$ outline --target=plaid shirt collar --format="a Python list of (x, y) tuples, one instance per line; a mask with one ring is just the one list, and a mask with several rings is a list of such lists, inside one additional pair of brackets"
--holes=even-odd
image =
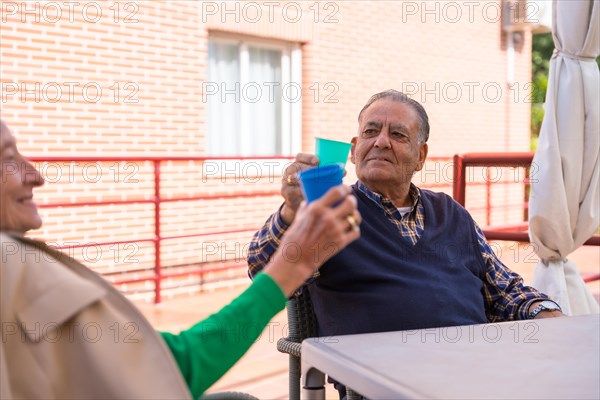
[[(367, 196), (370, 199), (381, 207), (385, 209), (398, 209), (393, 204), (391, 200), (387, 198), (380, 194), (374, 192), (369, 189), (361, 182), (357, 181), (356, 185), (357, 189)], [(411, 182), (409, 190), (409, 196), (412, 204), (410, 212), (407, 214), (412, 214), (415, 210), (420, 202), (421, 198), (421, 193), (419, 189)]]

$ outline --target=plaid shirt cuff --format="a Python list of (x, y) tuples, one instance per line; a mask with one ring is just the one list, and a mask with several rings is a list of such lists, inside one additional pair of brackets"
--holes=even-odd
[(281, 211), (284, 205), (283, 203), (270, 221), (268, 228), (270, 235), (277, 245), (279, 245), (281, 237), (282, 237), (289, 227), (289, 225), (284, 222), (281, 216)]

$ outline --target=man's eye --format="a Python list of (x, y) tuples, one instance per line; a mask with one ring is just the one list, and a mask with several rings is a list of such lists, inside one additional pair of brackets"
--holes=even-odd
[(368, 129), (363, 132), (367, 136), (376, 134), (376, 130), (372, 129)]

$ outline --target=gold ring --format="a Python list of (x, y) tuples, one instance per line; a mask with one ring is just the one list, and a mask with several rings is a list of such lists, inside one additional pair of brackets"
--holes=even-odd
[(346, 220), (347, 220), (351, 227), (351, 230), (358, 228), (359, 225), (357, 220), (356, 219), (353, 215), (348, 215), (347, 217), (346, 215)]
[(292, 175), (288, 175), (286, 179), (286, 182), (290, 185), (294, 185), (296, 183), (294, 179), (293, 180)]

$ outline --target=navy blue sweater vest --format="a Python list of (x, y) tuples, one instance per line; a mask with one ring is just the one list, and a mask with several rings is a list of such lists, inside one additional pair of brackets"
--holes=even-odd
[(421, 190), (425, 216), (424, 234), (414, 246), (401, 237), (399, 230), (387, 217), (381, 208), (361, 192), (355, 189), (359, 210), (363, 218), (361, 225), (361, 238), (350, 245), (323, 265), (320, 270), (320, 277), (308, 286), (317, 318), (320, 336), (401, 330), (483, 323), (487, 322), (482, 291), (485, 268), (471, 217), (466, 210), (445, 194)]

